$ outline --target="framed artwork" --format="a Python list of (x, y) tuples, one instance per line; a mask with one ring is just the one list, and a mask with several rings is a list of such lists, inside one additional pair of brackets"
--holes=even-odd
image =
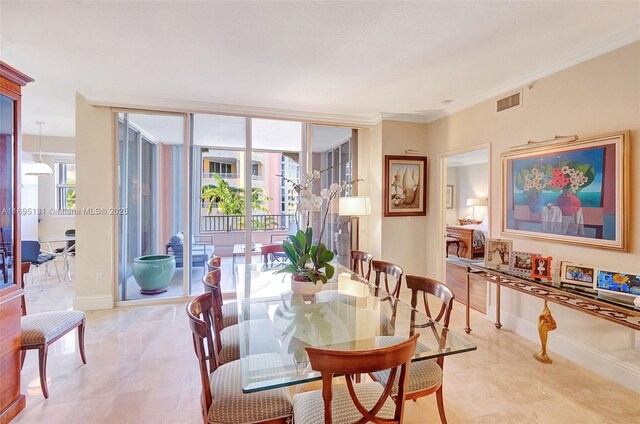
[(401, 216), (426, 216), (427, 177), (427, 157), (419, 156), (394, 156), (386, 155), (385, 160), (384, 203), (384, 217)]
[(560, 263), (560, 280), (562, 284), (566, 284), (591, 288), (594, 288), (596, 277), (596, 271), (595, 267), (566, 261)]
[(454, 205), (454, 186), (452, 185), (447, 185), (446, 188), (446, 208), (449, 209), (453, 209)]
[(597, 274), (596, 284), (595, 288), (602, 291), (615, 292), (616, 294), (620, 294), (632, 296), (640, 296), (640, 276), (635, 274), (630, 274), (618, 272), (615, 272), (598, 269)]
[(487, 239), (485, 249), (485, 265), (507, 266), (509, 265), (510, 255), (512, 248), (512, 240), (492, 239)]
[(567, 142), (522, 149), (502, 154), (503, 188), (503, 204), (502, 227), (503, 233), (567, 243), (622, 250), (627, 250), (629, 193), (628, 182), (628, 148), (629, 132), (624, 132), (592, 139)]
[(531, 256), (532, 265), (530, 277), (535, 278), (551, 280), (552, 278), (552, 257), (546, 257), (535, 255)]
[(537, 254), (532, 254), (528, 252), (515, 251), (511, 251), (509, 257), (509, 269), (511, 272), (524, 277), (530, 277), (532, 270), (532, 255), (540, 256)]

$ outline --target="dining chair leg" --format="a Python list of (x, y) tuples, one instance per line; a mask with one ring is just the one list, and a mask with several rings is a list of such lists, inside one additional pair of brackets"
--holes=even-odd
[(36, 268), (38, 272), (40, 286), (41, 290), (41, 294), (43, 291), (43, 283), (42, 279), (43, 279), (41, 270), (39, 264)]
[(87, 363), (86, 359), (84, 343), (85, 330), (85, 326), (86, 320), (83, 320), (81, 324), (79, 325), (78, 330), (78, 338), (80, 353), (83, 364)]
[(436, 396), (437, 400), (438, 410), (440, 418), (442, 424), (447, 424), (446, 416), (445, 413), (443, 397), (443, 387), (441, 386), (436, 392)]
[(46, 377), (46, 370), (47, 360), (48, 346), (44, 345), (39, 347), (39, 370), (41, 387), (44, 397), (48, 399), (49, 395)]

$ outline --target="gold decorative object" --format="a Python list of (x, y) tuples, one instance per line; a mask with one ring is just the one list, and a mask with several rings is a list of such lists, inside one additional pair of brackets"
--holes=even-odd
[(548, 364), (552, 364), (552, 361), (547, 354), (547, 344), (548, 332), (556, 329), (557, 325), (555, 321), (547, 304), (547, 299), (544, 302), (544, 307), (542, 313), (539, 317), (538, 324), (538, 330), (541, 342), (541, 351), (533, 356), (534, 358), (541, 362)]

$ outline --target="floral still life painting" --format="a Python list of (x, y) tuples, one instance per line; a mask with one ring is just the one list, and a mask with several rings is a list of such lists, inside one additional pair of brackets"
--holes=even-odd
[(411, 156), (392, 156), (386, 155), (385, 160), (384, 201), (384, 214), (386, 217), (391, 216), (415, 216), (426, 215), (427, 157)]
[(612, 136), (529, 148), (502, 154), (504, 193), (503, 232), (580, 244), (619, 249), (626, 249), (625, 209), (627, 205), (625, 163), (627, 133), (621, 133)]

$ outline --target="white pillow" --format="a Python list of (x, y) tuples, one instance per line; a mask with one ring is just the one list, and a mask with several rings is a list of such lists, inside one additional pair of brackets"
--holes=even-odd
[(481, 225), (488, 226), (489, 222), (489, 217), (487, 216), (486, 215), (480, 224)]

